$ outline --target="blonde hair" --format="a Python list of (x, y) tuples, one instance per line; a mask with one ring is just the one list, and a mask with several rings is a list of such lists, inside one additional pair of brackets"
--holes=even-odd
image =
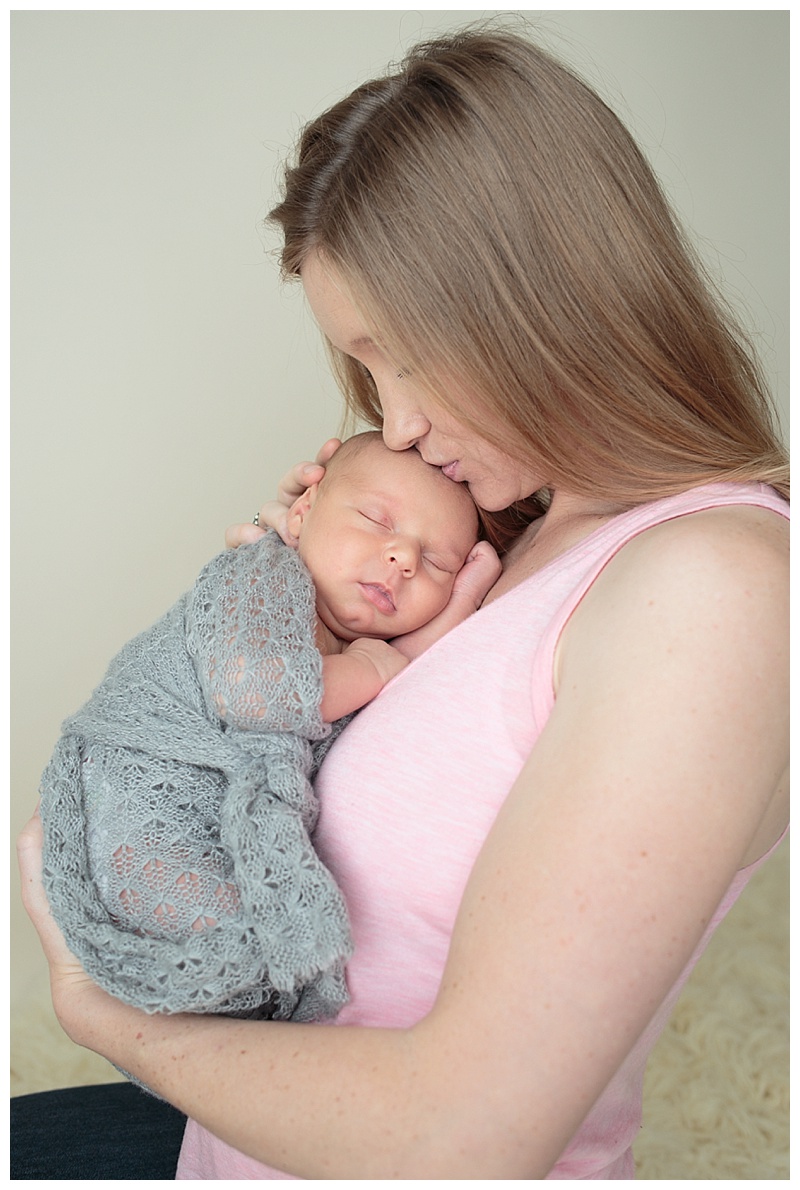
[[(619, 119), (579, 77), (522, 36), (469, 30), (415, 47), (395, 73), (366, 83), (305, 127), (296, 163), (286, 169), (285, 197), (270, 215), (284, 229), (283, 272), (297, 276), (309, 252), (318, 251), (345, 283), (356, 306), (393, 359), (466, 424), (512, 456), (534, 463), (552, 487), (633, 505), (713, 481), (762, 481), (788, 496), (788, 462), (774, 426), (770, 397), (752, 352), (683, 238), (650, 166)], [(375, 426), (382, 424), (377, 392), (360, 364), (331, 349), (349, 407)], [(543, 507), (536, 498), (520, 510), (520, 526)]]

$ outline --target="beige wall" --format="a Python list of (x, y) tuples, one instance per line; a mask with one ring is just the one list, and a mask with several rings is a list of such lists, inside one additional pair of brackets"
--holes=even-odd
[[(298, 293), (281, 289), (260, 222), (273, 199), (279, 162), (303, 122), (397, 55), (420, 34), (460, 25), (481, 12), (480, 11), (17, 12), (12, 17), (13, 346), (12, 829), (15, 834), (35, 801), (37, 782), (64, 717), (86, 698), (120, 644), (167, 608), (221, 544), (226, 523), (249, 518), (290, 462), (310, 455), (338, 426), (339, 402)], [(746, 309), (780, 402), (788, 410), (788, 102), (788, 13), (736, 11), (571, 12), (524, 13), (536, 33), (587, 73), (636, 132), (735, 302)], [(14, 881), (12, 970), (16, 997), (44, 976), (33, 934), (18, 906)]]

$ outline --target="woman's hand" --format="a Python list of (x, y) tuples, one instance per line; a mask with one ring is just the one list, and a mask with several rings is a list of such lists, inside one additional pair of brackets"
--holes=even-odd
[(50, 910), (42, 880), (42, 852), (43, 836), (41, 819), (37, 808), (33, 816), (22, 830), (17, 842), (17, 852), (20, 871), (23, 904), (37, 931), (50, 971), (51, 991), (55, 1012), (62, 1026), (73, 1040), (79, 1040), (75, 1033), (75, 1027), (85, 1015), (91, 1014), (91, 1005), (96, 997), (105, 998), (105, 993), (95, 985), (69, 950)]
[(393, 647), (409, 660), (415, 659), (441, 637), (468, 617), (479, 608), (489, 591), (499, 578), (502, 571), (502, 565), (494, 548), (486, 541), (479, 541), (468, 556), (461, 570), (456, 577), (450, 600), (442, 612), (427, 624), (412, 632), (392, 640)]
[(307, 488), (320, 481), (324, 477), (325, 466), (341, 444), (341, 439), (331, 438), (321, 447), (314, 462), (302, 462), (297, 464), (281, 479), (276, 499), (267, 502), (260, 508), (258, 526), (253, 523), (232, 525), (226, 530), (225, 543), (228, 549), (251, 543), (264, 536), (267, 528), (275, 529), (287, 545), (296, 545), (296, 540), (287, 528), (287, 513), (292, 504)]

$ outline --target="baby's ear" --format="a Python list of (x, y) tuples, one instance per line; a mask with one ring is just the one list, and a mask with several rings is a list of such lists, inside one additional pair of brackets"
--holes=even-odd
[(317, 483), (308, 488), (298, 497), (290, 508), (287, 515), (287, 528), (294, 538), (299, 539), (301, 535), (302, 526), (316, 499), (319, 484)]

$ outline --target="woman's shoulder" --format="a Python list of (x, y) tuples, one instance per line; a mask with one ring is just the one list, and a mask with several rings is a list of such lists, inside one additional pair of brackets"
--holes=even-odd
[(634, 537), (619, 553), (607, 571), (610, 586), (617, 588), (638, 581), (656, 583), (670, 588), (677, 584), (692, 583), (701, 593), (706, 583), (724, 582), (724, 587), (732, 592), (743, 587), (749, 575), (758, 576), (762, 579), (770, 575), (779, 582), (788, 579), (789, 521), (773, 509), (750, 504), (730, 504), (702, 509), (658, 523)]
[(687, 779), (695, 790), (695, 811), (702, 817), (716, 796), (753, 828), (749, 838), (743, 839), (740, 867), (762, 855), (780, 834), (786, 819), (784, 771), (787, 762), (789, 685), (788, 658), (789, 618), (788, 524), (785, 518), (765, 508), (740, 505), (710, 508), (658, 524), (634, 537), (612, 558), (578, 606), (562, 636), (557, 657), (556, 688), (563, 718), (580, 736), (585, 730), (588, 706), (595, 735), (625, 753), (627, 780), (635, 770), (638, 742), (647, 741), (641, 788), (656, 774), (672, 792)]
[(789, 521), (771, 509), (752, 505), (738, 504), (707, 508), (658, 523), (633, 537), (613, 556), (586, 593), (565, 632), (561, 653), (602, 655), (608, 663), (610, 653), (596, 648), (596, 638), (613, 639), (613, 656), (622, 664), (627, 654), (631, 663), (650, 647), (657, 648), (657, 637), (696, 638), (696, 650), (683, 656), (689, 661), (693, 655), (698, 665), (708, 650), (709, 637), (720, 636), (737, 645), (756, 633), (770, 650), (784, 649), (788, 630), (789, 566)]

